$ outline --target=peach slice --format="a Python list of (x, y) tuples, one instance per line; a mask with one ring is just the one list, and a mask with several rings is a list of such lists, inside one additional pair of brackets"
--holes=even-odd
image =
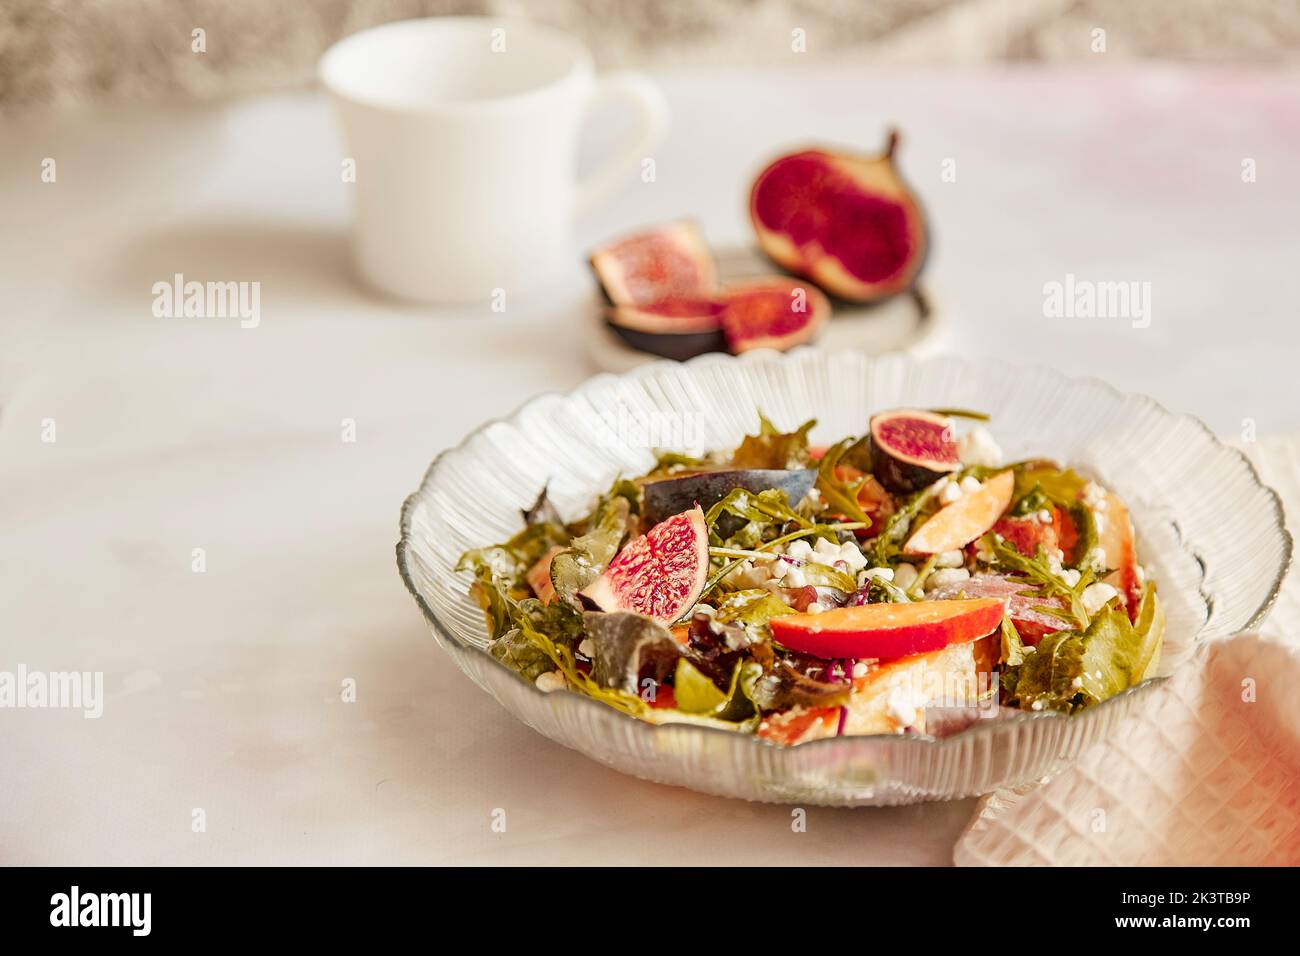
[(556, 593), (553, 587), (550, 573), (551, 563), (555, 556), (568, 549), (558, 545), (547, 550), (532, 567), (525, 573), (525, 579), (535, 594), (544, 604), (548, 604), (556, 599)]
[(911, 535), (904, 547), (905, 553), (926, 555), (959, 549), (977, 539), (991, 528), (1010, 505), (1015, 483), (1014, 473), (1008, 469), (988, 479), (976, 490), (968, 493), (942, 508)]
[(1100, 526), (1098, 532), (1098, 543), (1104, 552), (1106, 567), (1113, 570), (1103, 580), (1114, 587), (1123, 595), (1131, 619), (1136, 616), (1141, 597), (1142, 587), (1139, 580), (1137, 567), (1134, 530), (1126, 506), (1116, 494), (1107, 490), (1102, 507), (1094, 508), (1094, 519)]
[(787, 648), (825, 659), (843, 658), (889, 660), (941, 649), (950, 645), (974, 641), (1000, 626), (1005, 608), (1003, 600), (994, 598), (928, 601), (906, 604), (875, 604), (831, 609), (818, 614), (801, 614), (776, 617), (770, 621), (773, 638)]

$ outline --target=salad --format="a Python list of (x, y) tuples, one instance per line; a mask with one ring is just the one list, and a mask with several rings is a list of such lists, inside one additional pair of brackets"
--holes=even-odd
[(785, 433), (766, 419), (734, 449), (695, 456), (667, 452), (641, 477), (617, 479), (584, 518), (565, 523), (543, 490), (513, 539), (464, 553), (457, 569), (472, 574), (471, 592), (486, 614), (492, 656), (544, 691), (579, 692), (644, 721), (700, 723), (788, 745), (845, 734), (948, 734), (981, 718), (1023, 711), (1078, 712), (1144, 680), (1158, 665), (1165, 623), (1154, 586), (1139, 563), (1127, 508), (1114, 492), (1054, 461), (1035, 459), (1006, 464), (982, 414), (963, 410), (894, 409), (871, 417), (865, 433), (819, 448), (808, 442), (814, 420)]

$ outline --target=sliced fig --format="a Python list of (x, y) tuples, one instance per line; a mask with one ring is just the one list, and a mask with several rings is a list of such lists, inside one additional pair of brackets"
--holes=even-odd
[(950, 419), (939, 414), (913, 409), (899, 409), (878, 414), (871, 419), (870, 428), (873, 473), (886, 488), (897, 493), (911, 493), (958, 469), (961, 465)]
[(816, 477), (815, 469), (744, 469), (701, 473), (680, 477), (673, 477), (649, 483), (644, 486), (643, 515), (646, 521), (656, 524), (674, 515), (689, 511), (694, 505), (707, 510), (736, 488), (743, 488), (754, 493), (776, 488), (783, 491), (793, 505), (810, 492)]
[(1009, 506), (1014, 490), (1014, 471), (1008, 470), (989, 478), (976, 489), (967, 493), (938, 511), (907, 539), (903, 550), (909, 554), (929, 555), (961, 549), (990, 530)]
[(728, 348), (735, 354), (758, 348), (785, 350), (812, 341), (831, 312), (830, 303), (822, 292), (811, 284), (782, 277), (769, 277), (736, 284), (727, 288), (721, 322)]
[(590, 264), (609, 302), (615, 306), (647, 306), (667, 299), (708, 297), (717, 282), (716, 267), (710, 252), (693, 223), (683, 221), (663, 224), (639, 233), (621, 237), (591, 254)]
[(599, 578), (579, 593), (588, 601), (605, 612), (627, 611), (665, 623), (670, 623), (682, 617), (696, 602), (705, 584), (709, 563), (708, 533), (702, 509), (697, 507), (662, 521), (623, 547)]
[(864, 156), (824, 149), (809, 149), (784, 155), (770, 163), (758, 176), (751, 191), (750, 214), (761, 249), (784, 269), (810, 278), (831, 294), (855, 302), (873, 302), (910, 289), (922, 267), (929, 247), (924, 213), (894, 165), (898, 134), (891, 130), (883, 155)]
[(607, 313), (607, 322), (610, 328), (631, 347), (667, 358), (684, 360), (706, 352), (725, 350), (727, 345), (720, 320), (725, 307), (723, 301), (716, 297), (698, 295), (689, 297), (674, 297), (643, 305), (614, 306)]

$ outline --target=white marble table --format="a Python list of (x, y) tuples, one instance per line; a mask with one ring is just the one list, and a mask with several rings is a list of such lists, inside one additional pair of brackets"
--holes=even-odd
[[(0, 709), (0, 863), (471, 862), (947, 862), (972, 802), (878, 811), (812, 810), (806, 834), (791, 833), (789, 809), (725, 801), (627, 779), (547, 742), (506, 716), (438, 652), (393, 570), (398, 506), (433, 454), (485, 418), (505, 413), (534, 392), (571, 387), (590, 373), (577, 340), (586, 281), (578, 268), (545, 294), (512, 297), (505, 314), (402, 306), (368, 297), (350, 279), (346, 243), (347, 197), (333, 122), (319, 97), (303, 92), (215, 108), (6, 120), (0, 126), (0, 669), (104, 671), (106, 701), (98, 721), (71, 711)], [(634, 181), (580, 231), (584, 244), (648, 220), (692, 214), (718, 244), (745, 239), (745, 181), (774, 149), (810, 138), (873, 143), (890, 119), (906, 129), (902, 158), (936, 222), (930, 284), (954, 314), (942, 347), (974, 354), (1010, 354), (1142, 390), (1236, 438), (1248, 418), (1260, 432), (1300, 432), (1294, 275), (1300, 214), (1300, 86), (1293, 75), (1148, 69), (918, 73), (839, 67), (795, 73), (677, 71), (659, 74), (676, 115), (653, 185)], [(235, 320), (154, 318), (151, 286), (175, 275), (262, 283), (261, 325), (242, 330)], [(1152, 283), (1152, 324), (1043, 318), (1043, 284), (1066, 276)], [(490, 831), (493, 809), (507, 810), (507, 833)], [(41, 182), (42, 159), (54, 158), (57, 182)], [(355, 679), (357, 702), (341, 702), (340, 685)], [(1245, 158), (1256, 160), (1257, 182), (1241, 181)], [(947, 158), (956, 160), (956, 183), (939, 176)], [(355, 421), (356, 442), (341, 440), (344, 419)], [(194, 549), (202, 548), (207, 570), (193, 573)]]

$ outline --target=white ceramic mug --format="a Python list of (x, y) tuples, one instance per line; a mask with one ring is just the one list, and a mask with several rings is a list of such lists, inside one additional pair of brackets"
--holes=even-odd
[[(640, 74), (620, 73), (596, 78), (590, 54), (577, 39), (551, 28), (527, 22), (487, 18), (433, 18), (395, 22), (352, 35), (327, 50), (318, 71), (338, 110), (355, 169), (356, 202), (355, 255), (360, 274), (373, 286), (400, 297), (432, 302), (466, 302), (490, 299), (497, 291), (537, 285), (557, 270), (572, 266), (571, 224), (576, 213), (604, 195), (661, 140), (668, 126), (668, 108), (659, 90)], [(639, 134), (590, 177), (577, 181), (578, 139), (584, 116), (596, 103), (622, 99), (639, 114)]]

